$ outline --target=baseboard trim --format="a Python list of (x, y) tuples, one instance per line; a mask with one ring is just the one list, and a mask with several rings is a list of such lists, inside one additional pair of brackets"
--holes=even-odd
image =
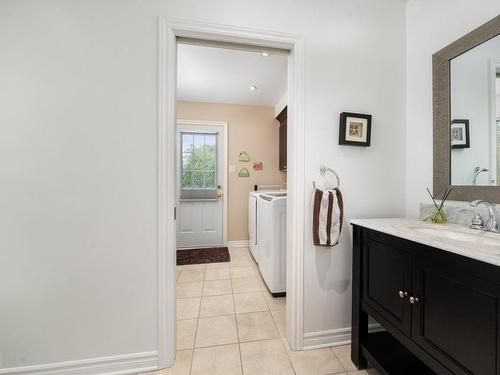
[(132, 374), (151, 371), (158, 369), (158, 351), (152, 351), (150, 352), (136, 353), (121, 355), (93, 358), (81, 360), (63, 362), (29, 366), (5, 368), (0, 369), (0, 374), (33, 375), (111, 375)]
[(249, 241), (247, 240), (240, 240), (238, 241), (227, 241), (227, 247), (236, 248), (241, 248), (248, 247), (249, 245)]
[[(351, 327), (337, 329), (304, 333), (303, 346), (303, 350), (319, 349), (320, 348), (344, 345), (351, 344)], [(375, 332), (383, 330), (382, 326), (379, 323), (369, 324), (369, 332)]]

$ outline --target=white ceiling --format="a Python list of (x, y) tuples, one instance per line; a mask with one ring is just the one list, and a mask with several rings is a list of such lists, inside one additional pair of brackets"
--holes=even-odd
[[(255, 52), (182, 44), (178, 44), (177, 85), (177, 95), (179, 100), (254, 105), (275, 106), (286, 91), (286, 81), (287, 57), (283, 55), (272, 55), (265, 57)], [(259, 88), (253, 92), (247, 88), (253, 84)]]

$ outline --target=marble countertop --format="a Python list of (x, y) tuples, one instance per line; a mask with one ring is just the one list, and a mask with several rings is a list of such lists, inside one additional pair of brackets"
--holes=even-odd
[(435, 224), (415, 219), (399, 218), (386, 218), (382, 219), (354, 219), (350, 220), (351, 224), (356, 225), (402, 238), (453, 253), (498, 266), (500, 266), (500, 234), (473, 230), (464, 225), (452, 224)]

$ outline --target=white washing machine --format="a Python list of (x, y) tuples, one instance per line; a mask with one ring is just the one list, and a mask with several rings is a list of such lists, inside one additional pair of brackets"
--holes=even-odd
[(257, 200), (260, 193), (259, 191), (253, 191), (249, 193), (248, 212), (248, 220), (249, 242), (249, 248), (254, 259), (257, 263), (259, 262), (258, 258), (257, 247), (256, 248), (257, 242)]
[(258, 237), (256, 246), (259, 258), (258, 266), (261, 274), (269, 290), (273, 296), (284, 296), (286, 291), (286, 204), (287, 206), (286, 192), (269, 192), (258, 195), (257, 204), (257, 229)]
[(259, 190), (255, 191), (251, 191), (249, 194), (248, 209), (248, 221), (249, 243), (249, 248), (254, 259), (259, 264), (259, 257), (257, 245), (258, 237), (258, 214), (257, 201), (259, 196), (263, 194), (272, 193), (285, 193), (286, 195), (286, 190)]

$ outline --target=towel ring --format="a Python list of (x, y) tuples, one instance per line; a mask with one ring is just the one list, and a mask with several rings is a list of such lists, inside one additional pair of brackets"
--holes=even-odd
[[(337, 182), (336, 186), (331, 189), (338, 188), (340, 185), (340, 179), (336, 171), (330, 168), (323, 165), (321, 165), (320, 168), (320, 172), (321, 176), (325, 179), (325, 187), (326, 185), (326, 181), (327, 181), (325, 176), (326, 172), (329, 172), (333, 174), (336, 178)], [(313, 188), (316, 189), (316, 185), (314, 180), (313, 183)]]

